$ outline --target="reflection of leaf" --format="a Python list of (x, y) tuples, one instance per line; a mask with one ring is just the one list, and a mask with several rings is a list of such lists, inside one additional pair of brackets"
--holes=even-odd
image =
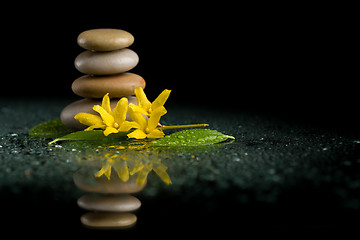
[(30, 136), (37, 137), (53, 138), (61, 136), (74, 132), (75, 131), (71, 129), (62, 124), (61, 120), (59, 119), (55, 119), (57, 120), (46, 121), (39, 124), (30, 129), (29, 134)]
[(208, 145), (222, 142), (228, 139), (235, 139), (233, 136), (225, 135), (217, 131), (208, 129), (192, 129), (186, 130), (181, 131), (168, 135), (161, 139), (151, 142), (150, 146), (195, 146)]
[(92, 130), (90, 131), (80, 131), (74, 132), (59, 138), (57, 138), (54, 140), (48, 143), (49, 145), (58, 141), (69, 140), (98, 140), (111, 139), (125, 137), (130, 132), (124, 132), (114, 133), (107, 136), (105, 136), (102, 130)]

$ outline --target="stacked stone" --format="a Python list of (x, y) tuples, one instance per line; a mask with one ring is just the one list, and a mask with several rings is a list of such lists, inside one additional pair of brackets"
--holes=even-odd
[[(75, 80), (72, 84), (72, 91), (79, 96), (85, 98), (72, 103), (63, 109), (60, 117), (64, 125), (72, 128), (81, 130), (87, 127), (74, 119), (75, 115), (80, 112), (84, 112), (94, 114), (98, 114), (91, 108), (96, 104), (101, 105), (102, 97), (108, 92), (111, 100), (111, 107), (114, 108), (120, 98), (127, 97), (130, 103), (136, 104), (136, 97), (132, 96), (136, 87), (140, 87), (145, 88), (145, 80), (140, 76), (136, 74), (128, 72), (136, 66), (139, 60), (138, 55), (133, 51), (127, 48), (134, 42), (134, 37), (129, 33), (123, 30), (117, 29), (94, 29), (80, 33), (77, 40), (80, 47), (87, 49), (78, 55), (75, 60), (75, 65), (76, 69), (85, 75)], [(129, 120), (129, 115), (126, 119)]]

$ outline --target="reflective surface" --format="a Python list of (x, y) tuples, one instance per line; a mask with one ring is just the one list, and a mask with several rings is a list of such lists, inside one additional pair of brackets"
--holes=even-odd
[(360, 139), (358, 135), (345, 132), (338, 132), (314, 126), (306, 126), (289, 122), (270, 116), (186, 106), (170, 106), (163, 124), (187, 124), (199, 122), (210, 123), (210, 128), (235, 137), (235, 142), (198, 147), (172, 148), (149, 148), (143, 141), (90, 141), (64, 142), (51, 146), (46, 145), (51, 139), (36, 139), (28, 136), (27, 131), (38, 122), (56, 118), (61, 108), (68, 102), (60, 101), (48, 101), (45, 109), (43, 100), (26, 105), (14, 102), (3, 102), (0, 119), (4, 126), (0, 130), (0, 183), (1, 191), (0, 200), (5, 212), (2, 216), (1, 223), (5, 232), (20, 230), (32, 235), (42, 235), (46, 229), (57, 235), (87, 234), (103, 237), (113, 233), (117, 236), (148, 236), (155, 231), (170, 231), (173, 237), (183, 233), (201, 233), (203, 237), (217, 233), (228, 234), (249, 232), (253, 234), (287, 230), (294, 231), (350, 231), (358, 228), (360, 203), (359, 187), (360, 171)]
[[(82, 190), (94, 194), (87, 194), (79, 198), (77, 202), (80, 207), (95, 212), (83, 214), (80, 219), (84, 226), (92, 228), (105, 229), (109, 228), (114, 229), (125, 229), (135, 226), (137, 219), (135, 214), (129, 213), (139, 209), (141, 204), (139, 199), (129, 194), (140, 193), (146, 186), (148, 174), (153, 171), (164, 183), (168, 185), (172, 183), (167, 171), (167, 167), (162, 164), (158, 150), (147, 148), (148, 143), (144, 141), (134, 141), (126, 142), (122, 145), (112, 145), (113, 142), (85, 141), (70, 143), (72, 150), (74, 146), (81, 150), (85, 146), (93, 146), (86, 154), (77, 158), (79, 164), (79, 168), (74, 174), (74, 182), (77, 187)], [(97, 144), (103, 144), (96, 147), (94, 147)]]

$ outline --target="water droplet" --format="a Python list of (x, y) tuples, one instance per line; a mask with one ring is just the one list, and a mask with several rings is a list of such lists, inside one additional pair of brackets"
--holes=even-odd
[(346, 166), (351, 166), (352, 165), (351, 161), (345, 161), (342, 163)]

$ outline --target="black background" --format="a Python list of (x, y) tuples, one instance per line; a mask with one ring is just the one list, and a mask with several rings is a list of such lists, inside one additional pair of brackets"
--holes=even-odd
[[(173, 90), (167, 104), (185, 103), (196, 108), (214, 106), (214, 115), (220, 106), (237, 112), (251, 111), (326, 128), (360, 133), (358, 73), (358, 53), (355, 35), (358, 31), (356, 24), (352, 6), (322, 5), (278, 5), (255, 3), (251, 6), (235, 2), (230, 5), (223, 1), (210, 3), (196, 2), (188, 3), (184, 1), (161, 4), (138, 2), (130, 6), (121, 1), (81, 2), (63, 5), (52, 1), (36, 5), (32, 2), (26, 4), (8, 3), (1, 10), (1, 83), (1, 98), (17, 99), (26, 106), (26, 98), (41, 98), (45, 100), (54, 98), (81, 99), (71, 91), (71, 83), (82, 74), (74, 68), (74, 59), (83, 50), (75, 43), (78, 34), (86, 30), (96, 28), (117, 28), (127, 30), (135, 36), (135, 43), (129, 47), (139, 55), (140, 62), (131, 72), (141, 75), (147, 82), (146, 93), (151, 101), (165, 88)], [(278, 218), (287, 221), (286, 215), (292, 215), (284, 210)], [(28, 211), (36, 213), (36, 208), (27, 210), (21, 199), (18, 205)], [(78, 218), (73, 218), (73, 225), (79, 224)], [(148, 211), (157, 213), (157, 206)], [(81, 212), (73, 202), (74, 211)], [(66, 214), (59, 209), (60, 218)], [(46, 198), (38, 206), (42, 208)], [(11, 219), (19, 217), (15, 213)], [(356, 171), (356, 166), (351, 168)]]
[(131, 72), (141, 75), (147, 82), (146, 92), (150, 100), (155, 98), (163, 89), (173, 89), (169, 102), (222, 107), (238, 111), (242, 110), (273, 114), (292, 120), (307, 122), (334, 128), (359, 129), (357, 112), (359, 100), (357, 82), (359, 77), (357, 72), (354, 19), (350, 6), (324, 5), (282, 5), (256, 4), (252, 5), (202, 2), (161, 4), (151, 4), (137, 3), (129, 6), (121, 2), (104, 2), (95, 3), (86, 2), (73, 5), (50, 4), (9, 6), (3, 9), (2, 15), (1, 42), (3, 56), (1, 81), (3, 86), (2, 97), (33, 98), (37, 97), (56, 98), (62, 97), (80, 99), (71, 90), (71, 82), (83, 75), (74, 68), (74, 60), (79, 53), (83, 51), (76, 43), (78, 34), (86, 30), (96, 28), (117, 28), (126, 30), (134, 35), (135, 43), (129, 47), (139, 55), (140, 62)]

